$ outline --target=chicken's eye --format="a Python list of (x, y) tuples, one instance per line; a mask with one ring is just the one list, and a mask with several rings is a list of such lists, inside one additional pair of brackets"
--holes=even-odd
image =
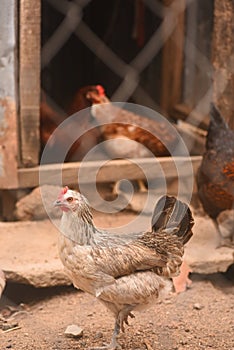
[(67, 200), (67, 202), (72, 202), (73, 200), (73, 198), (72, 197), (68, 197)]

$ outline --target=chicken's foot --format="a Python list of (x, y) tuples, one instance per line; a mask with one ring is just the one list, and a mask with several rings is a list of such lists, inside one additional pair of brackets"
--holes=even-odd
[(133, 308), (132, 306), (129, 306), (120, 311), (118, 316), (117, 321), (118, 322), (122, 332), (126, 331), (124, 329), (124, 323), (128, 325), (129, 325), (128, 320), (129, 315), (131, 318), (135, 318), (135, 317), (131, 312)]
[(120, 331), (124, 332), (124, 323), (128, 325), (128, 317), (135, 318), (135, 317), (131, 312), (133, 308), (132, 306), (128, 306), (119, 312), (119, 313), (116, 320), (114, 329), (111, 342), (109, 345), (104, 346), (100, 347), (90, 348), (90, 350), (115, 350), (119, 348), (121, 348), (120, 347), (117, 341), (117, 336), (119, 335)]
[(232, 238), (228, 237), (225, 237), (223, 236), (218, 223), (216, 219), (213, 219), (213, 222), (218, 233), (219, 237), (219, 242), (216, 248), (217, 249), (223, 247), (227, 247), (232, 248), (234, 247), (234, 243)]
[(119, 348), (121, 348), (118, 343), (117, 341), (117, 337), (120, 331), (120, 325), (118, 319), (117, 319), (115, 323), (115, 325), (112, 337), (111, 343), (108, 345), (100, 347), (90, 348), (90, 350), (115, 350)]

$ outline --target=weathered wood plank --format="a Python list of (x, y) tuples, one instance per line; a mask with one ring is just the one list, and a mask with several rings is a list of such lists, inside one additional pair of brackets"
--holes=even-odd
[(214, 72), (214, 82), (213, 99), (220, 109), (224, 117), (232, 128), (234, 129), (234, 117), (233, 113), (234, 107), (234, 100), (233, 98), (234, 86), (234, 23), (233, 19), (234, 13), (234, 4), (233, 0), (222, 0), (224, 1), (215, 0), (214, 17), (213, 47), (212, 52)]
[[(186, 2), (185, 0), (181, 0), (180, 5), (182, 9), (178, 15), (177, 19), (177, 23), (175, 29), (170, 37), (166, 42), (163, 48), (162, 55), (162, 75), (161, 79), (162, 83), (161, 100), (161, 108), (169, 113), (175, 104), (179, 103), (181, 98), (182, 88), (182, 79), (184, 48), (184, 40), (185, 36), (184, 32), (185, 22), (185, 12)], [(173, 0), (164, 0), (163, 2), (166, 6), (171, 5), (173, 10)], [(165, 27), (167, 24), (165, 21)]]
[(17, 174), (17, 159), (18, 149), (17, 126), (17, 101), (18, 99), (16, 86), (17, 76), (17, 61), (16, 54), (17, 32), (17, 24), (15, 21), (15, 15), (17, 7), (17, 1), (13, 0), (1, 0), (0, 23), (0, 31), (1, 35), (0, 44), (0, 188), (12, 188), (17, 187), (18, 183)]
[(187, 105), (182, 103), (174, 106), (171, 112), (171, 116), (175, 119), (180, 120), (185, 120), (189, 117), (188, 122), (192, 125), (203, 129), (206, 130), (208, 129), (209, 121), (210, 121), (209, 114), (206, 115)]
[(21, 156), (21, 161), (24, 166), (31, 166), (38, 165), (40, 141), (39, 140), (39, 111), (40, 89), (40, 34), (41, 30), (40, 26), (41, 20), (41, 0), (20, 0), (20, 30), (19, 47), (20, 69), (19, 73), (20, 105), (20, 124)]
[(204, 153), (205, 149), (206, 138), (207, 132), (202, 129), (198, 128), (195, 126), (185, 122), (179, 119), (177, 125), (176, 123), (176, 128), (179, 132), (183, 139), (189, 151), (190, 155), (201, 155)]
[(190, 158), (184, 157), (174, 157), (173, 159), (168, 157), (157, 158), (150, 158), (127, 160), (114, 160), (104, 163), (100, 161), (93, 161), (81, 163), (50, 164), (32, 168), (18, 170), (19, 185), (21, 188), (28, 187), (33, 187), (44, 184), (68, 185), (71, 184), (80, 183), (107, 182), (112, 182), (123, 179), (135, 180), (138, 179), (153, 179), (165, 177), (166, 178), (171, 178), (179, 176), (185, 178), (191, 175), (191, 165), (195, 174), (201, 161), (201, 156), (194, 156)]

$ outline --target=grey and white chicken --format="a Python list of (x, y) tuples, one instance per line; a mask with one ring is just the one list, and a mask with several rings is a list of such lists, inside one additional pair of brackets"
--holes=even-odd
[(157, 202), (152, 218), (152, 229), (145, 233), (124, 235), (111, 234), (104, 230), (98, 229), (93, 222), (90, 205), (85, 197), (81, 194), (65, 187), (59, 195), (55, 203), (63, 212), (61, 222), (59, 242), (59, 253), (63, 264), (75, 287), (93, 295), (101, 301), (113, 314), (115, 318), (115, 325), (111, 343), (106, 349), (116, 349), (118, 345), (117, 338), (120, 330), (124, 331), (124, 323), (128, 324), (128, 317), (134, 317), (131, 311), (143, 309), (150, 305), (171, 288), (170, 278), (179, 274), (184, 251), (184, 245), (192, 236), (193, 219), (189, 206), (173, 197), (164, 196)]

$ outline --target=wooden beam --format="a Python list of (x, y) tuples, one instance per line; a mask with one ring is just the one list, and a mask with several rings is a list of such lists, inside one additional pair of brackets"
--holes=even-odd
[(215, 0), (214, 15), (213, 45), (212, 52), (212, 58), (214, 70), (214, 79), (213, 100), (221, 110), (222, 114), (233, 130), (234, 128), (234, 99), (233, 97), (234, 87), (234, 23), (233, 19), (234, 13), (234, 4), (233, 0)]
[(187, 105), (183, 103), (180, 104), (176, 104), (171, 111), (170, 115), (173, 119), (178, 120), (185, 120), (188, 118), (189, 123), (194, 126), (198, 127), (207, 131), (210, 119), (208, 113), (207, 115), (199, 113), (198, 111)]
[(97, 161), (57, 164), (42, 165), (41, 167), (37, 167), (25, 169), (19, 169), (18, 172), (19, 186), (22, 188), (29, 187), (33, 187), (44, 184), (65, 185), (69, 185), (79, 183), (107, 182), (114, 182), (123, 179), (135, 180), (148, 178), (148, 179), (181, 177), (185, 178), (191, 175), (190, 167), (192, 163), (193, 172), (196, 173), (201, 161), (201, 156), (194, 156), (190, 158), (186, 157), (176, 157), (172, 158), (168, 157), (152, 158), (125, 160), (114, 160), (103, 163), (102, 161)]
[(17, 2), (14, 0), (1, 0), (0, 23), (0, 31), (1, 35), (0, 42), (0, 111), (0, 188), (13, 188), (18, 186), (17, 171), (18, 164), (17, 160), (18, 150), (17, 125), (17, 102), (18, 98), (17, 93), (17, 59), (16, 55), (17, 49), (17, 25), (16, 20)]
[(39, 159), (39, 149), (40, 145), (39, 138), (39, 112), (40, 90), (40, 58), (41, 8), (41, 0), (20, 0), (20, 23), (19, 27), (20, 31), (19, 46), (20, 69), (19, 74), (20, 104), (20, 130), (21, 152), (21, 161), (24, 166), (31, 166), (38, 165)]
[(18, 184), (17, 173), (18, 162), (17, 161), (17, 131), (16, 108), (16, 101), (8, 97), (4, 99), (0, 97), (0, 188), (3, 189), (13, 188), (17, 188)]
[[(162, 80), (161, 102), (160, 104), (162, 109), (169, 114), (174, 105), (181, 102), (182, 84), (183, 60), (184, 56), (185, 22), (185, 16), (186, 0), (181, 0), (182, 11), (178, 13), (177, 19), (177, 23), (175, 29), (169, 39), (165, 43), (162, 52), (162, 73), (161, 82)], [(171, 10), (173, 10), (173, 0), (164, 0), (163, 3), (167, 6), (171, 6)], [(167, 22), (165, 22), (165, 26), (167, 26)]]

